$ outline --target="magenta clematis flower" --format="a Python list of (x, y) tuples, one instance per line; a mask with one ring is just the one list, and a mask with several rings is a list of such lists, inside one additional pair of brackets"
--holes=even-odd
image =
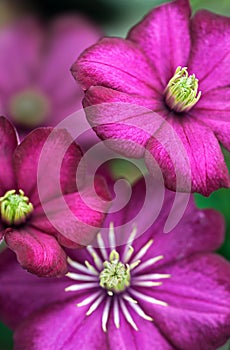
[[(181, 186), (180, 191), (199, 192), (206, 196), (218, 188), (230, 186), (229, 176), (220, 147), (219, 142), (230, 151), (229, 76), (230, 61), (229, 55), (230, 19), (203, 10), (198, 12), (191, 18), (189, 0), (176, 0), (153, 9), (145, 18), (130, 31), (126, 39), (116, 38), (105, 38), (84, 52), (72, 68), (72, 73), (85, 91), (84, 107), (114, 102), (123, 103), (123, 114), (122, 107), (107, 106), (88, 113), (88, 120), (102, 139), (111, 139), (126, 140), (121, 147), (115, 147), (127, 157), (145, 157), (147, 167), (153, 175), (155, 171), (151, 159), (155, 158), (162, 170), (166, 186), (170, 189), (177, 190), (175, 168), (182, 179), (191, 178), (191, 186)], [(187, 154), (190, 167), (186, 165), (180, 152), (173, 142), (175, 136), (167, 130), (168, 125), (172, 126), (174, 134), (180, 139)], [(131, 113), (126, 104), (137, 105), (149, 109), (135, 114), (134, 107)], [(134, 144), (142, 145), (145, 150), (141, 151)]]
[[(211, 252), (219, 247), (223, 240), (224, 224), (221, 216), (213, 210), (197, 210), (191, 200), (185, 214), (180, 223), (170, 234), (162, 233), (165, 220), (171, 207), (174, 194), (167, 191), (161, 213), (156, 222), (143, 234), (136, 238), (145, 223), (153, 214), (150, 199), (145, 211), (133, 227), (123, 226), (125, 222), (135, 218), (145, 196), (144, 180), (134, 186), (132, 198), (128, 205), (116, 214), (108, 215), (103, 228), (110, 227), (97, 237), (98, 248), (90, 246), (78, 252), (70, 251), (68, 260), (70, 267), (66, 278), (45, 280), (31, 275), (18, 268), (11, 252), (6, 251), (1, 255), (0, 266), (0, 317), (6, 324), (14, 329), (15, 350), (65, 349), (70, 350), (78, 348), (85, 350), (132, 349), (159, 349), (214, 350), (228, 339), (230, 332), (230, 264), (221, 257)], [(128, 243), (122, 246), (116, 246), (122, 237)], [(109, 242), (111, 248), (105, 248)]]
[[(64, 129), (40, 128), (32, 132), (18, 145), (15, 130), (8, 120), (0, 117), (0, 160), (1, 164), (0, 173), (0, 241), (4, 238), (8, 247), (16, 253), (18, 261), (25, 269), (40, 276), (57, 276), (64, 275), (67, 270), (66, 254), (61, 246), (77, 248), (81, 245), (87, 244), (91, 241), (101, 225), (108, 202), (93, 195), (90, 186), (82, 184), (79, 192), (76, 183), (76, 170), (82, 157), (81, 151)], [(96, 179), (96, 191), (105, 199), (108, 198), (106, 187), (102, 179)], [(49, 151), (46, 148), (44, 169), (41, 175), (42, 179), (38, 180), (38, 172), (39, 162), (45, 143)], [(66, 151), (61, 159), (61, 169), (56, 169), (55, 165), (60, 157), (63, 146)], [(82, 194), (91, 203), (99, 209), (97, 210), (89, 208), (82, 198)], [(61, 186), (60, 193), (55, 183), (55, 175)], [(62, 196), (66, 207), (61, 203)], [(55, 169), (51, 173), (49, 168)]]
[(0, 30), (0, 65), (5, 68), (1, 70), (0, 81), (0, 114), (8, 116), (18, 128), (22, 136), (32, 129), (38, 126), (57, 125), (61, 120), (81, 107), (82, 93), (80, 88), (77, 90), (69, 71), (71, 64), (84, 49), (98, 40), (100, 36), (99, 32), (96, 28), (81, 17), (65, 16), (56, 19), (48, 25), (42, 24), (35, 17), (30, 17), (14, 23)]

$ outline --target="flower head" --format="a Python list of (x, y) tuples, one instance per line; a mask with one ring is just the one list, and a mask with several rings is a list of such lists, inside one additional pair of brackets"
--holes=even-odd
[[(123, 224), (135, 218), (145, 195), (145, 183), (141, 179), (133, 188), (133, 195), (128, 205), (116, 214), (109, 214), (104, 224), (104, 228), (97, 236), (91, 245), (81, 250), (68, 252), (69, 272), (65, 278), (57, 279), (38, 279), (19, 268), (11, 252), (6, 251), (1, 255), (0, 264), (0, 315), (2, 320), (16, 331), (14, 337), (16, 347), (26, 350), (37, 350), (45, 347), (50, 350), (72, 349), (79, 347), (89, 350), (101, 349), (105, 350), (116, 349), (128, 350), (132, 348), (157, 349), (215, 350), (228, 339), (230, 330), (230, 319), (229, 314), (230, 304), (230, 264), (221, 257), (213, 253), (222, 243), (224, 230), (223, 220), (219, 213), (212, 210), (197, 210), (191, 200), (182, 220), (169, 234), (162, 233), (164, 224), (174, 198), (173, 193), (167, 192), (162, 210), (156, 222), (143, 234), (139, 235), (145, 222), (152, 217), (152, 198), (148, 200), (145, 210), (134, 226)], [(127, 244), (119, 245), (121, 238)]]
[[(76, 185), (76, 171), (82, 156), (81, 150), (74, 142), (66, 130), (62, 129), (43, 128), (37, 129), (31, 133), (18, 145), (17, 136), (13, 127), (7, 119), (0, 117), (0, 160), (1, 164), (0, 175), (0, 240), (4, 239), (8, 247), (16, 252), (19, 263), (27, 270), (40, 276), (56, 276), (65, 275), (67, 268), (66, 255), (62, 247), (77, 248), (81, 245), (88, 244), (93, 238), (101, 224), (107, 206), (106, 201), (94, 196), (87, 183), (81, 183), (81, 193)], [(98, 178), (95, 184), (100, 194), (105, 200), (107, 191), (104, 182)], [(88, 200), (97, 205), (98, 211), (87, 206), (81, 197), (80, 193), (84, 194)], [(41, 160), (45, 145), (47, 146), (44, 157), (44, 165)], [(59, 170), (56, 165), (59, 160), (61, 165)]]
[(0, 78), (1, 92), (3, 98), (0, 102), (0, 111), (1, 115), (7, 115), (17, 127), (21, 137), (25, 136), (28, 132), (38, 126), (57, 125), (61, 120), (81, 107), (81, 103), (82, 95), (80, 89), (76, 91), (76, 86), (72, 80), (69, 70), (73, 60), (88, 46), (94, 43), (100, 36), (99, 30), (91, 24), (79, 16), (65, 16), (56, 19), (48, 25), (40, 23), (37, 18), (31, 17), (15, 22), (6, 26), (0, 30), (0, 47), (1, 55), (0, 64), (4, 69), (4, 73), (2, 73)]
[[(149, 171), (154, 175), (156, 171), (153, 160), (156, 160), (162, 171), (166, 186), (170, 189), (185, 192), (198, 192), (207, 196), (217, 188), (230, 186), (229, 175), (219, 143), (230, 150), (229, 75), (229, 55), (230, 19), (205, 11), (198, 11), (192, 18), (189, 0), (175, 0), (155, 8), (139, 23), (130, 30), (126, 39), (116, 38), (104, 38), (84, 52), (72, 67), (72, 73), (85, 91), (84, 106), (98, 105), (93, 109), (86, 109), (86, 115), (97, 134), (103, 139), (110, 139), (110, 146), (126, 156), (139, 158), (144, 157)], [(177, 186), (177, 178), (190, 179), (184, 184)], [(178, 142), (174, 142), (177, 137), (181, 141), (184, 153), (178, 150)], [(184, 163), (185, 153), (188, 159), (189, 165)], [(135, 106), (141, 106), (144, 110), (139, 109), (135, 112)], [(169, 133), (169, 126), (173, 129)]]

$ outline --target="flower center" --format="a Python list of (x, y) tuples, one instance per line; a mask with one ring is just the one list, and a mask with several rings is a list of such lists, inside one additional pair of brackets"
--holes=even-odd
[(17, 194), (15, 190), (11, 190), (11, 191), (6, 192), (4, 196), (0, 198), (0, 208), (1, 218), (4, 223), (11, 226), (14, 225), (19, 225), (26, 222), (27, 218), (30, 216), (33, 211), (33, 207), (32, 203), (29, 202), (29, 198), (25, 196), (23, 191), (19, 189), (19, 194)]
[(130, 284), (130, 268), (128, 264), (123, 264), (120, 260), (119, 253), (117, 253), (115, 249), (110, 253), (109, 260), (110, 261), (106, 261), (103, 263), (104, 267), (104, 268), (101, 272), (99, 277), (100, 279), (100, 285), (101, 287), (113, 292), (121, 292), (125, 290)]
[(173, 110), (176, 112), (186, 112), (189, 110), (197, 103), (201, 96), (201, 91), (198, 92), (198, 79), (196, 79), (195, 75), (188, 75), (187, 67), (183, 67), (183, 68), (179, 66), (176, 70), (174, 76), (170, 80), (164, 92), (166, 104)]
[(50, 110), (50, 106), (49, 102), (45, 96), (41, 92), (33, 90), (27, 90), (15, 95), (10, 102), (10, 113), (14, 122), (15, 122), (23, 127), (30, 128), (35, 127), (41, 124), (46, 119), (48, 115)]

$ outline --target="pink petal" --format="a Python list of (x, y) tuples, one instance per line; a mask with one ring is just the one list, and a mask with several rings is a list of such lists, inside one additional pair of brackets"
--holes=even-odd
[(157, 110), (161, 111), (163, 109), (163, 105), (162, 101), (156, 99), (123, 93), (108, 88), (100, 87), (91, 87), (86, 93), (84, 101), (84, 105), (87, 118), (99, 137), (108, 141), (106, 145), (114, 150), (123, 154), (128, 157), (142, 157), (144, 153), (144, 147), (150, 137), (160, 126), (163, 123), (164, 119), (151, 110)]
[(226, 148), (230, 151), (230, 89), (227, 87), (224, 88), (214, 89), (202, 95), (202, 97), (191, 113), (196, 119), (201, 121), (212, 129), (215, 134), (217, 138), (224, 146)]
[(40, 350), (45, 347), (50, 350), (76, 350), (76, 347), (82, 350), (93, 350), (97, 349), (104, 350), (109, 350), (107, 345), (106, 334), (102, 331), (100, 323), (101, 317), (101, 307), (94, 313), (88, 317), (85, 314), (89, 306), (79, 308), (76, 306), (77, 300), (74, 298), (68, 302), (61, 304), (52, 305), (29, 318), (18, 328), (15, 334), (15, 350)]
[(132, 317), (138, 328), (138, 331), (135, 331), (127, 322), (122, 312), (120, 312), (120, 327), (121, 328), (117, 329), (114, 324), (113, 315), (111, 315), (110, 320), (108, 335), (109, 349), (120, 349), (124, 350), (135, 349), (145, 349), (170, 350), (174, 350), (163, 334), (161, 334), (154, 323), (147, 321), (140, 317), (134, 312), (133, 312), (132, 308), (128, 307), (130, 313)]
[(67, 272), (67, 268), (66, 255), (55, 238), (49, 235), (40, 232), (30, 227), (18, 230), (8, 229), (5, 234), (5, 240), (8, 247), (16, 253), (18, 261), (26, 270), (38, 276), (45, 277), (52, 277), (63, 276)]
[(188, 0), (177, 0), (160, 6), (153, 10), (138, 24), (130, 31), (128, 38), (136, 43), (145, 53), (151, 61), (151, 63), (155, 68), (164, 88), (173, 75), (178, 66), (187, 66), (190, 49), (189, 19), (191, 12)]
[[(18, 182), (18, 187), (23, 190), (35, 207), (42, 199), (43, 202), (49, 199), (61, 194), (60, 187), (60, 183), (64, 194), (76, 190), (76, 169), (81, 158), (81, 152), (77, 145), (73, 141), (68, 132), (62, 129), (40, 128), (30, 133), (19, 146), (15, 153), (14, 161)], [(38, 190), (37, 186), (39, 186), (39, 196), (38, 194)]]
[(48, 92), (52, 95), (55, 100), (55, 102), (61, 105), (67, 101), (71, 95), (77, 99), (80, 92), (73, 80), (69, 71), (72, 64), (85, 49), (96, 42), (100, 38), (101, 34), (97, 28), (79, 16), (68, 15), (70, 16), (66, 16), (60, 17), (53, 21), (48, 29), (49, 31), (49, 35), (44, 34), (46, 37), (46, 50), (42, 64), (40, 82)]
[(154, 167), (152, 163), (152, 157), (155, 158), (162, 170), (164, 177), (166, 186), (171, 189), (188, 192), (190, 189), (189, 185), (191, 185), (191, 192), (197, 192), (207, 196), (216, 190), (222, 187), (229, 187), (230, 183), (228, 171), (220, 147), (216, 138), (210, 128), (199, 122), (186, 116), (178, 119), (174, 116), (167, 120), (172, 124), (174, 131), (169, 128), (167, 124), (162, 127), (156, 138), (152, 138), (146, 147), (150, 153), (146, 153), (146, 161), (150, 172), (154, 174)]
[(0, 317), (9, 327), (14, 328), (33, 312), (38, 310), (52, 303), (57, 303), (61, 304), (63, 301), (67, 300), (67, 296), (64, 290), (69, 284), (69, 280), (65, 279), (50, 278), (48, 279), (35, 276), (22, 269), (16, 260), (15, 254), (8, 249), (0, 254), (0, 270), (1, 268), (0, 281), (1, 286), (0, 293)]
[(0, 196), (3, 196), (6, 191), (9, 190), (15, 189), (15, 179), (13, 167), (13, 155), (14, 151), (17, 146), (17, 138), (15, 130), (11, 123), (4, 117), (0, 117), (0, 165), (1, 163), (0, 170)]
[(48, 233), (56, 234), (60, 244), (72, 248), (89, 244), (93, 239), (101, 226), (108, 208), (110, 204), (107, 190), (105, 182), (100, 179), (97, 179), (95, 184), (97, 193), (92, 190), (92, 185), (84, 187), (80, 192), (66, 195), (62, 198), (58, 198), (43, 204), (44, 214), (38, 206), (31, 220), (31, 224), (39, 230)]
[[(168, 303), (168, 307), (163, 307), (155, 305), (152, 308), (149, 303), (145, 303), (145, 309), (154, 319), (157, 326), (164, 335), (172, 343), (175, 348), (190, 350), (202, 350), (204, 349), (215, 350), (222, 345), (228, 340), (230, 332), (230, 317), (229, 313), (230, 305), (230, 291), (229, 287), (230, 273), (230, 264), (221, 257), (213, 254), (201, 255), (197, 254), (188, 258), (167, 266), (167, 273), (171, 274), (171, 277), (164, 281), (162, 286), (148, 290), (148, 295), (155, 297)], [(163, 270), (158, 270), (159, 273), (165, 272), (166, 268)]]
[(154, 96), (162, 89), (157, 78), (154, 70), (146, 57), (140, 49), (133, 43), (131, 41), (117, 38), (104, 38), (95, 45), (85, 51), (78, 60), (72, 67), (72, 72), (77, 81), (80, 83), (84, 90), (87, 90), (90, 86), (99, 85), (114, 89), (123, 92), (131, 94), (136, 94), (149, 97)]
[(5, 68), (1, 68), (0, 84), (1, 90), (6, 94), (12, 93), (27, 87), (31, 84), (31, 76), (35, 74), (41, 59), (40, 53), (41, 47), (41, 39), (42, 31), (37, 21), (29, 17), (28, 18), (18, 21), (4, 28), (1, 28), (0, 37), (0, 50), (1, 54), (0, 59), (0, 66)]
[(226, 87), (229, 85), (230, 65), (229, 66), (230, 58), (230, 44), (229, 40), (230, 30), (230, 18), (217, 15), (204, 10), (196, 13), (191, 23), (191, 29), (192, 45), (190, 57), (188, 65), (190, 72), (195, 74), (199, 81), (199, 89), (204, 92), (220, 87)]

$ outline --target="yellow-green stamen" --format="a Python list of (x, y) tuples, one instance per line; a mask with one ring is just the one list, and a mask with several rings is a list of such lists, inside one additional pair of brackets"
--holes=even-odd
[(1, 218), (4, 224), (11, 226), (14, 225), (19, 225), (25, 222), (26, 222), (27, 218), (30, 216), (33, 211), (33, 207), (32, 203), (29, 202), (29, 198), (25, 196), (24, 192), (21, 190), (19, 190), (19, 194), (16, 193), (16, 190), (11, 190), (7, 192), (6, 192), (4, 196), (0, 198), (0, 208)]
[(198, 92), (198, 80), (193, 73), (193, 75), (188, 75), (187, 67), (183, 67), (183, 68), (179, 66), (176, 70), (174, 76), (170, 80), (164, 92), (165, 96), (165, 101), (168, 106), (169, 107), (176, 112), (180, 113), (181, 112), (186, 112), (192, 108), (199, 100), (201, 96), (201, 91)]
[(130, 284), (130, 268), (128, 264), (123, 264), (120, 260), (119, 253), (117, 253), (115, 249), (110, 253), (109, 260), (110, 261), (106, 261), (103, 263), (104, 267), (100, 274), (100, 285), (101, 287), (113, 292), (121, 292), (125, 290)]

